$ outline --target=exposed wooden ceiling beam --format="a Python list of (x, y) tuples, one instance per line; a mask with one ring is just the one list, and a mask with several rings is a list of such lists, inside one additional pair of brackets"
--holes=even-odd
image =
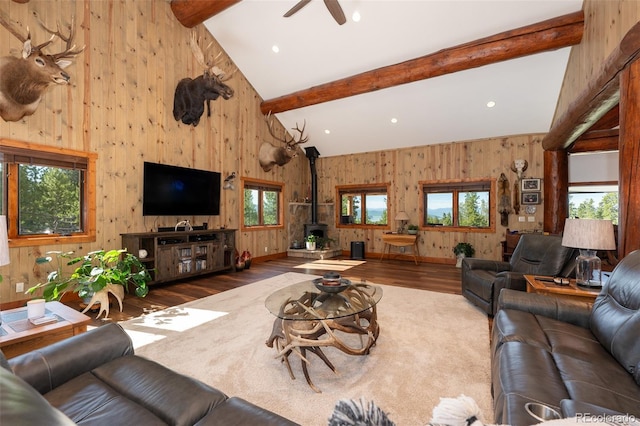
[(171, 8), (177, 20), (188, 29), (202, 23), (209, 18), (234, 5), (242, 0), (171, 0)]
[(569, 150), (570, 153), (576, 153), (600, 151), (615, 151), (619, 149), (619, 129), (608, 129), (606, 130), (600, 130), (590, 131), (584, 134), (578, 139), (574, 143)]
[(584, 13), (581, 11), (551, 19), (443, 50), (415, 59), (369, 71), (339, 80), (327, 83), (270, 100), (265, 100), (261, 105), (261, 111), (265, 114), (269, 112), (276, 113), (348, 97), (421, 80), (534, 54), (570, 46), (580, 43), (584, 28)]
[(640, 22), (637, 22), (626, 34), (618, 46), (608, 57), (600, 70), (588, 84), (575, 101), (571, 103), (564, 114), (554, 124), (542, 141), (542, 145), (545, 150), (557, 150), (566, 149), (584, 133), (588, 130), (619, 103), (620, 95), (619, 91), (620, 87), (619, 75), (626, 66), (640, 57)]

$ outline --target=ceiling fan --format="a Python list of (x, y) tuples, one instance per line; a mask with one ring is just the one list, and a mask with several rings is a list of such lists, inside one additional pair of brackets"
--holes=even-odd
[[(339, 0), (324, 0), (325, 5), (333, 17), (339, 25), (345, 24), (346, 20), (344, 13), (338, 1)], [(301, 9), (308, 4), (312, 0), (301, 0), (282, 16), (286, 17), (290, 17)]]

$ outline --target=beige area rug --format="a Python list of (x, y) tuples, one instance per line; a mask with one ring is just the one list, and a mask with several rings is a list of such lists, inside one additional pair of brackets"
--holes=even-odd
[(340, 271), (344, 271), (349, 269), (355, 266), (360, 265), (366, 263), (366, 261), (351, 260), (333, 259), (323, 259), (303, 264), (293, 267), (299, 269), (307, 269)]
[(310, 376), (323, 393), (316, 393), (306, 383), (298, 360), (290, 357), (296, 380), (291, 380), (284, 364), (275, 358), (275, 350), (264, 345), (271, 332), (274, 318), (264, 306), (264, 299), (275, 290), (316, 276), (291, 272), (172, 308), (121, 323), (133, 339), (137, 354), (153, 359), (170, 368), (201, 380), (232, 396), (238, 396), (282, 415), (305, 426), (326, 425), (337, 400), (348, 398), (372, 400), (388, 413), (391, 419), (399, 426), (425, 425), (430, 420), (433, 407), (437, 405), (440, 397), (454, 397), (464, 394), (474, 398), (481, 408), (487, 422), (493, 421), (490, 385), (489, 333), (486, 315), (466, 302), (462, 296), (388, 286), (382, 286), (383, 296), (378, 306), (378, 317), (381, 333), (369, 356), (349, 356), (333, 348), (326, 348), (325, 353), (338, 369), (338, 375), (331, 372), (320, 359), (311, 354)]

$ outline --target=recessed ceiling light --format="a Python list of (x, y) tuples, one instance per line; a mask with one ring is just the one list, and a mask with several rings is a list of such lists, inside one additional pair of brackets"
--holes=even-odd
[(279, 49), (280, 50), (278, 46), (277, 45), (273, 45), (272, 47), (272, 51), (275, 53), (279, 53)]
[(359, 22), (361, 18), (361, 17), (360, 13), (358, 11), (354, 11), (352, 15), (352, 20), (355, 22)]
[(395, 118), (391, 118), (391, 123), (396, 124), (398, 122), (397, 118), (393, 117)]
[(325, 129), (324, 132), (325, 134), (329, 134), (332, 132), (328, 129)]
[(494, 101), (491, 101), (487, 102), (486, 106), (489, 108), (493, 108), (496, 104), (496, 102)]

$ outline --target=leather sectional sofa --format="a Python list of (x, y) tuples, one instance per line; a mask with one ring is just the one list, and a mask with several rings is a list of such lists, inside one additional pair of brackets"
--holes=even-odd
[(492, 335), (492, 390), (494, 399), (495, 419), (496, 424), (525, 425), (537, 423), (524, 409), (527, 402), (541, 403), (551, 407), (565, 417), (576, 417), (588, 420), (598, 416), (624, 415), (605, 418), (640, 421), (640, 250), (628, 255), (617, 265), (594, 304), (504, 289), (500, 296), (498, 313), (494, 316)]
[(462, 295), (472, 303), (492, 316), (496, 313), (500, 291), (504, 288), (526, 291), (526, 285), (525, 274), (567, 277), (573, 276), (575, 272), (575, 259), (578, 254), (578, 250), (562, 246), (562, 237), (557, 235), (531, 234), (523, 234), (520, 239), (513, 253), (509, 262), (474, 258), (464, 258), (462, 264)]
[(0, 425), (48, 426), (65, 425), (169, 425), (246, 425), (289, 426), (297, 424), (274, 413), (256, 406), (240, 398), (231, 397), (199, 381), (172, 371), (154, 362), (135, 355), (130, 338), (118, 324), (109, 324), (35, 351), (8, 360), (0, 353)]

